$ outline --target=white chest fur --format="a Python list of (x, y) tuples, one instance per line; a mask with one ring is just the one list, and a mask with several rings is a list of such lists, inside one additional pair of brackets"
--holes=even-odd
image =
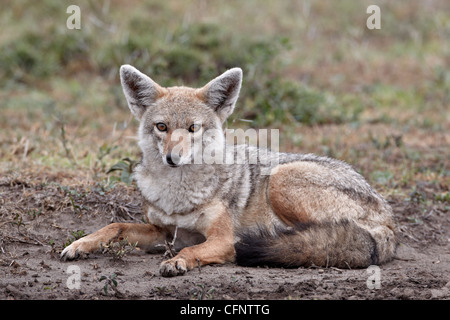
[(140, 191), (147, 201), (163, 211), (165, 215), (180, 214), (184, 215), (191, 212), (197, 207), (205, 203), (214, 193), (218, 184), (218, 178), (212, 166), (201, 166), (191, 165), (178, 168), (162, 167), (158, 170), (147, 171), (140, 167), (136, 168), (135, 177)]
[(169, 215), (165, 213), (158, 211), (153, 210), (149, 207), (147, 214), (148, 219), (150, 223), (159, 226), (176, 226), (188, 230), (198, 230), (198, 224), (199, 220), (202, 216), (202, 211), (194, 211), (191, 213), (183, 215), (173, 214)]

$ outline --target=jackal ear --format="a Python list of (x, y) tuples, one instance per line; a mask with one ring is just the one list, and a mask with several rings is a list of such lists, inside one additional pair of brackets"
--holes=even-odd
[(242, 81), (242, 70), (239, 68), (232, 68), (214, 79), (204, 86), (203, 88), (199, 89), (203, 99), (207, 104), (216, 111), (222, 123), (231, 115), (233, 111), (240, 92)]
[(153, 80), (130, 65), (122, 65), (120, 68), (120, 77), (123, 91), (132, 114), (139, 120), (141, 119), (147, 107), (159, 98), (164, 95), (164, 89), (155, 82)]

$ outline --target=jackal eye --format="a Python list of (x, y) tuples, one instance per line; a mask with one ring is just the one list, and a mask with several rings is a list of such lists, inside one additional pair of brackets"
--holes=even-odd
[(156, 126), (156, 128), (160, 131), (164, 132), (167, 131), (167, 125), (163, 123), (157, 123)]
[(192, 132), (197, 132), (201, 127), (201, 125), (199, 124), (192, 124), (189, 128), (189, 130), (187, 131)]

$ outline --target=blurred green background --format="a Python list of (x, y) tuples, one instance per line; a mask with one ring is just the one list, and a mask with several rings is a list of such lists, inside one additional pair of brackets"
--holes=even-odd
[[(226, 124), (230, 127), (274, 127), (282, 129), (291, 146), (302, 146), (302, 139), (297, 130), (305, 126), (340, 125), (354, 127), (383, 123), (405, 130), (412, 127), (441, 132), (449, 129), (450, 73), (450, 2), (445, 0), (415, 1), (272, 1), (268, 0), (224, 1), (119, 1), (115, 0), (85, 1), (39, 1), (3, 0), (0, 15), (0, 148), (1, 164), (4, 170), (17, 168), (27, 163), (66, 168), (90, 168), (101, 172), (119, 158), (127, 157), (136, 158), (139, 152), (132, 138), (137, 126), (129, 113), (121, 89), (118, 74), (119, 66), (126, 63), (133, 65), (164, 86), (177, 85), (201, 86), (228, 68), (238, 66), (244, 70), (243, 88), (235, 112)], [(381, 9), (381, 30), (370, 30), (366, 27), (367, 7), (376, 3)], [(71, 30), (66, 27), (67, 7), (73, 4), (81, 8), (81, 30)]]

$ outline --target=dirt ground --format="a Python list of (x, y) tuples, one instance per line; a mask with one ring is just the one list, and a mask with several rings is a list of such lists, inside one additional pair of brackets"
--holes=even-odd
[[(206, 266), (189, 272), (183, 276), (172, 278), (162, 278), (158, 272), (158, 267), (163, 258), (163, 254), (149, 254), (135, 249), (120, 259), (115, 259), (111, 253), (90, 255), (89, 259), (61, 263), (58, 256), (64, 245), (73, 235), (73, 230), (81, 230), (90, 233), (113, 221), (125, 221), (141, 223), (140, 198), (135, 188), (118, 185), (109, 191), (103, 191), (96, 186), (76, 185), (69, 187), (63, 185), (65, 177), (47, 175), (44, 181), (22, 173), (19, 178), (13, 174), (0, 179), (0, 216), (5, 217), (0, 224), (0, 299), (217, 299), (450, 299), (450, 222), (445, 207), (434, 204), (412, 222), (411, 217), (424, 210), (420, 201), (408, 201), (391, 196), (388, 200), (393, 207), (398, 224), (400, 243), (396, 259), (378, 269), (343, 270), (335, 268), (310, 268), (288, 269), (266, 268), (246, 268), (231, 264)], [(434, 194), (436, 186), (420, 185), (412, 198)], [(379, 283), (375, 278), (379, 274)], [(78, 282), (79, 288), (74, 287)], [(374, 287), (378, 282), (379, 288)]]
[[(372, 1), (241, 1), (237, 7), (226, 1), (131, 1), (81, 1), (82, 29), (68, 29), (70, 1), (3, 1), (1, 15), (0, 58), (0, 300), (48, 300), (189, 299), (298, 300), (450, 299), (450, 117), (449, 0), (399, 2), (378, 0), (382, 13), (382, 30), (366, 28), (367, 10)], [(130, 113), (120, 86), (119, 66), (125, 63), (135, 65), (161, 84), (194, 86), (210, 73), (211, 79), (229, 67), (240, 66), (244, 69), (244, 86), (230, 128), (270, 127), (280, 129), (280, 151), (311, 153), (333, 157), (350, 163), (390, 202), (394, 211), (400, 243), (396, 258), (378, 269), (343, 270), (335, 268), (245, 268), (232, 264), (205, 266), (173, 279), (159, 276), (159, 266), (164, 254), (149, 254), (135, 249), (118, 259), (111, 252), (92, 255), (86, 260), (61, 262), (59, 256), (65, 245), (112, 222), (142, 223), (141, 199), (129, 177), (124, 159), (138, 160), (139, 149), (136, 143), (137, 122)], [(123, 171), (108, 172), (119, 163)]]

